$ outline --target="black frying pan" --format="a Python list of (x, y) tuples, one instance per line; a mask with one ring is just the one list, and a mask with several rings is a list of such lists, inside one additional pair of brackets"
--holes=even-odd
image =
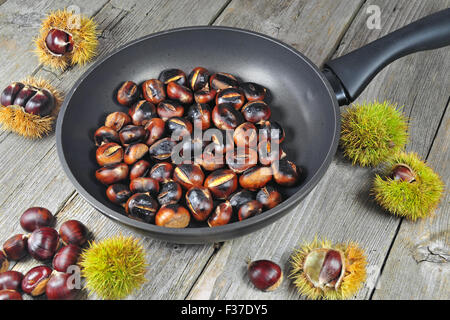
[[(222, 27), (188, 27), (156, 33), (131, 42), (94, 64), (76, 83), (67, 96), (58, 117), (56, 132), (58, 154), (64, 170), (78, 191), (88, 202), (105, 215), (124, 224), (144, 230), (155, 238), (181, 243), (199, 243), (211, 241), (222, 241), (246, 234), (268, 225), (287, 213), (314, 188), (326, 171), (338, 146), (340, 127), (340, 105), (348, 104), (356, 98), (375, 75), (387, 64), (409, 53), (441, 47), (450, 44), (450, 8), (415, 22), (351, 53), (326, 63), (323, 72), (295, 49), (273, 38), (246, 30)], [(285, 147), (290, 159), (301, 166), (304, 171), (302, 182), (296, 187), (282, 190), (286, 200), (276, 207), (250, 219), (213, 228), (193, 222), (187, 229), (169, 229), (133, 220), (123, 215), (123, 209), (110, 203), (105, 196), (105, 187), (97, 182), (93, 175), (97, 167), (94, 157), (95, 151), (92, 139), (94, 130), (100, 126), (109, 112), (127, 109), (116, 104), (112, 91), (125, 80), (132, 80), (138, 83), (148, 79), (157, 77), (160, 71), (167, 68), (179, 68), (187, 72), (197, 66), (203, 66), (212, 71), (222, 71), (237, 75), (244, 81), (253, 81), (268, 87), (272, 94), (272, 118), (281, 123), (287, 132)]]

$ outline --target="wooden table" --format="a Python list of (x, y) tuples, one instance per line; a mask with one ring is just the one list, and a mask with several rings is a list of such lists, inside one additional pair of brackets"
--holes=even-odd
[[(77, 193), (60, 166), (56, 151), (54, 134), (39, 141), (28, 140), (8, 132), (1, 132), (0, 137), (0, 186), (0, 242), (22, 231), (18, 222), (22, 211), (31, 206), (45, 206), (58, 216), (58, 225), (69, 219), (78, 219), (87, 225), (97, 240), (119, 233), (139, 237), (146, 248), (149, 265), (148, 281), (132, 299), (300, 299), (291, 282), (286, 280), (278, 290), (272, 293), (265, 293), (255, 290), (245, 276), (246, 258), (256, 259), (265, 258), (279, 262), (288, 274), (288, 259), (294, 248), (317, 235), (336, 241), (358, 241), (367, 252), (369, 264), (369, 277), (356, 299), (450, 299), (449, 197), (447, 193), (433, 217), (414, 223), (389, 215), (374, 203), (369, 192), (375, 169), (354, 167), (338, 152), (327, 173), (310, 195), (289, 214), (263, 230), (228, 242), (206, 245), (178, 245), (154, 240), (116, 223), (96, 211)], [(342, 55), (422, 17), (450, 6), (450, 0), (421, 1), (355, 0), (288, 1), (264, 0), (225, 0), (165, 1), (67, 0), (29, 1), (30, 5), (24, 5), (24, 1), (0, 0), (0, 87), (5, 87), (11, 80), (19, 80), (30, 74), (46, 78), (66, 93), (88, 67), (75, 67), (64, 72), (55, 72), (39, 64), (33, 52), (32, 38), (37, 35), (41, 20), (49, 10), (77, 4), (82, 13), (93, 17), (100, 27), (100, 56), (104, 56), (119, 46), (136, 38), (161, 30), (190, 25), (218, 25), (240, 27), (268, 34), (293, 46), (319, 65), (328, 59)], [(404, 106), (404, 112), (410, 119), (410, 140), (406, 150), (416, 152), (448, 182), (450, 177), (449, 158), (450, 111), (448, 107), (450, 91), (450, 49), (445, 48), (403, 57), (383, 70), (363, 93), (357, 102), (387, 99)], [(377, 5), (381, 10), (381, 29), (369, 29), (365, 23), (370, 15), (367, 10), (370, 5)], [(12, 265), (12, 269), (24, 272), (37, 263), (30, 258)]]

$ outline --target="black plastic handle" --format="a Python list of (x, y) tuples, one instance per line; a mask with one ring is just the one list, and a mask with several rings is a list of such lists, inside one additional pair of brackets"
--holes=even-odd
[(387, 65), (395, 60), (404, 56), (415, 52), (439, 48), (450, 45), (450, 8), (433, 14), (412, 23), (381, 38), (343, 56), (325, 63), (323, 71), (335, 91), (339, 104), (342, 105), (348, 104), (356, 99), (373, 78)]

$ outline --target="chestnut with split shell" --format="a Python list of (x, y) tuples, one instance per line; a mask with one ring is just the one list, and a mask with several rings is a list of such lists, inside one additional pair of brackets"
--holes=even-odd
[(169, 138), (164, 138), (155, 142), (150, 146), (149, 151), (150, 156), (156, 160), (165, 160), (170, 158), (172, 154), (173, 149), (177, 143), (177, 142)]
[(260, 202), (266, 209), (270, 209), (278, 205), (282, 200), (282, 195), (275, 187), (267, 185), (266, 186), (259, 190), (256, 196), (256, 200)]
[(50, 267), (42, 265), (43, 266), (37, 266), (29, 270), (25, 275), (21, 283), (21, 287), (23, 292), (30, 295), (34, 297), (44, 294), (46, 289), (46, 286), (49, 280), (53, 270)]
[(178, 69), (172, 68), (170, 69), (166, 69), (162, 71), (161, 72), (158, 77), (158, 80), (165, 84), (166, 85), (170, 83), (170, 82), (174, 82), (180, 85), (186, 85), (187, 79), (185, 74), (182, 70)]
[(337, 250), (324, 248), (319, 248), (311, 251), (306, 257), (304, 263), (303, 270), (308, 280), (315, 287), (324, 290), (327, 288), (331, 288), (335, 289), (339, 288), (345, 274), (345, 259), (343, 253)]
[(219, 199), (226, 199), (230, 195), (237, 189), (238, 185), (238, 179), (236, 174), (234, 171), (227, 169), (221, 169), (213, 172), (209, 175), (205, 180), (204, 186), (208, 188), (215, 197)]
[(110, 128), (118, 132), (120, 130), (125, 126), (131, 123), (131, 119), (126, 113), (118, 111), (119, 112), (114, 112), (109, 114), (106, 118), (105, 122), (105, 126)]
[(130, 218), (149, 223), (154, 223), (155, 216), (159, 206), (157, 201), (150, 195), (146, 193), (136, 193), (129, 198), (125, 206), (126, 212), (129, 218)]
[(237, 213), (240, 207), (244, 204), (249, 202), (253, 200), (255, 200), (255, 193), (246, 189), (243, 189), (239, 191), (232, 194), (229, 198), (230, 203), (234, 211)]
[(253, 123), (249, 122), (244, 122), (235, 129), (233, 134), (233, 138), (235, 143), (237, 147), (243, 147), (256, 148), (258, 141), (258, 133), (256, 127)]
[(170, 228), (184, 228), (188, 226), (190, 221), (190, 215), (188, 210), (182, 206), (178, 204), (168, 204), (161, 207), (157, 213), (155, 219), (155, 224), (159, 226)]
[(131, 144), (139, 143), (144, 142), (147, 135), (145, 128), (141, 126), (129, 125), (124, 126), (119, 132), (119, 137), (121, 142), (123, 146), (127, 146)]
[(255, 166), (243, 172), (239, 179), (239, 183), (242, 188), (248, 189), (254, 191), (259, 189), (263, 187), (272, 180), (272, 170), (270, 167), (260, 166)]
[(238, 213), (238, 217), (240, 221), (244, 220), (259, 214), (262, 212), (262, 205), (259, 201), (255, 200), (251, 200), (240, 207)]
[(141, 100), (134, 104), (133, 104), (128, 113), (131, 119), (131, 120), (134, 125), (138, 125), (145, 126), (148, 121), (157, 115), (156, 108), (154, 104), (149, 102), (145, 100)]
[(148, 193), (154, 196), (158, 194), (159, 190), (159, 182), (156, 180), (150, 177), (141, 177), (131, 180), (130, 185), (130, 191), (133, 193)]
[(100, 146), (96, 151), (96, 158), (97, 162), (100, 166), (104, 166), (117, 164), (122, 162), (124, 158), (124, 151), (122, 147), (118, 144), (114, 142), (110, 142), (112, 143), (107, 143)]
[(193, 164), (181, 164), (175, 168), (173, 175), (173, 180), (181, 184), (184, 188), (188, 189), (192, 187), (197, 187), (202, 186), (205, 177), (203, 172), (199, 165)]
[(214, 211), (207, 220), (209, 227), (223, 226), (222, 225), (228, 224), (232, 216), (233, 211), (231, 205), (229, 201), (225, 201), (218, 205)]
[(279, 143), (283, 142), (285, 138), (285, 132), (283, 128), (282, 128), (280, 124), (274, 121), (270, 121), (266, 120), (267, 121), (260, 121), (257, 125), (257, 126), (259, 130), (259, 137), (260, 141), (267, 140), (274, 142)]
[(258, 155), (255, 149), (249, 148), (245, 148), (239, 147), (235, 150), (233, 150), (226, 153), (226, 163), (230, 169), (237, 173), (241, 173), (252, 167), (256, 166), (258, 163)]
[(132, 194), (127, 185), (121, 184), (114, 184), (107, 187), (106, 194), (109, 200), (113, 203), (120, 205), (124, 204), (129, 198)]
[(166, 121), (170, 118), (175, 117), (182, 117), (184, 113), (184, 108), (178, 101), (172, 100), (165, 100), (161, 102), (160, 102), (157, 107), (157, 113), (160, 118), (165, 121)]
[(211, 112), (209, 106), (205, 104), (196, 103), (190, 107), (187, 113), (186, 117), (190, 120), (194, 127), (204, 130), (208, 129), (211, 125)]
[(212, 196), (210, 192), (207, 188), (201, 187), (191, 187), (186, 193), (186, 203), (194, 219), (198, 221), (205, 221), (213, 210), (213, 200)]
[(188, 77), (188, 82), (190, 87), (194, 92), (199, 90), (203, 88), (208, 84), (209, 78), (209, 72), (206, 68), (200, 67), (195, 67), (191, 72)]
[(177, 141), (179, 141), (183, 139), (183, 137), (192, 135), (193, 127), (190, 121), (180, 117), (172, 117), (166, 121), (166, 129), (172, 140)]
[(209, 85), (207, 84), (204, 88), (200, 90), (195, 92), (194, 95), (195, 102), (203, 104), (207, 104), (211, 103), (215, 99), (217, 92), (218, 91), (214, 89), (210, 89)]
[(266, 96), (267, 92), (266, 88), (258, 84), (251, 82), (246, 82), (241, 84), (241, 86), (240, 86), (244, 93), (245, 97), (248, 101), (263, 100)]
[(289, 187), (294, 185), (298, 183), (299, 179), (300, 171), (294, 163), (290, 161), (285, 159), (281, 159), (281, 160), (273, 162), (271, 166), (273, 171), (274, 180), (280, 185)]
[(167, 86), (167, 96), (171, 99), (176, 100), (183, 104), (192, 104), (193, 100), (193, 94), (191, 90), (187, 87), (183, 85), (180, 85), (175, 82), (169, 82)]
[(129, 175), (130, 180), (132, 180), (139, 177), (144, 177), (148, 175), (150, 171), (151, 165), (148, 161), (144, 160), (140, 160), (135, 163), (132, 166), (130, 170)]
[(267, 120), (269, 119), (271, 115), (271, 111), (269, 107), (265, 102), (261, 101), (253, 101), (249, 102), (243, 106), (241, 111), (246, 121), (257, 123), (261, 121)]
[(167, 162), (162, 162), (155, 164), (151, 169), (149, 175), (152, 178), (156, 180), (160, 183), (170, 179), (172, 175), (173, 171), (173, 166), (171, 163)]
[(241, 109), (245, 102), (245, 98), (243, 93), (241, 89), (232, 87), (231, 88), (227, 88), (219, 91), (216, 96), (216, 101), (215, 99), (216, 104), (226, 103), (230, 103), (237, 110)]
[(97, 170), (95, 174), (97, 180), (102, 183), (106, 185), (114, 184), (123, 180), (125, 180), (128, 176), (129, 169), (127, 165), (124, 163), (118, 163), (120, 164), (116, 164), (108, 166), (103, 167)]
[(220, 72), (219, 72), (210, 76), (209, 83), (212, 89), (220, 90), (232, 87), (238, 88), (239, 84), (238, 81), (235, 76), (228, 73)]
[(94, 141), (96, 146), (98, 147), (104, 144), (113, 142), (115, 143), (119, 143), (120, 141), (119, 135), (117, 131), (111, 128), (106, 126), (101, 126), (103, 127), (98, 128), (94, 134)]
[(230, 130), (234, 129), (244, 122), (244, 119), (241, 113), (234, 108), (232, 104), (227, 103), (223, 103), (215, 106), (212, 112), (212, 120), (216, 127), (222, 130)]
[(162, 138), (165, 132), (165, 121), (160, 118), (152, 118), (146, 123), (144, 128), (147, 132), (147, 137), (145, 143), (150, 147), (153, 143)]
[(162, 184), (157, 199), (160, 205), (164, 205), (178, 203), (182, 196), (182, 188), (180, 184), (172, 180), (165, 180)]
[(126, 164), (131, 165), (135, 163), (144, 157), (147, 153), (149, 149), (149, 148), (146, 144), (142, 143), (138, 143), (134, 144), (131, 144), (127, 146), (124, 153), (123, 160)]
[(145, 81), (142, 85), (142, 92), (145, 100), (146, 100), (154, 104), (158, 104), (166, 98), (166, 95), (164, 85), (162, 82), (156, 79), (152, 79)]
[(117, 95), (117, 100), (121, 105), (125, 106), (129, 106), (135, 102), (136, 102), (139, 97), (140, 93), (139, 89), (137, 85), (137, 84), (132, 81), (125, 81), (118, 90)]

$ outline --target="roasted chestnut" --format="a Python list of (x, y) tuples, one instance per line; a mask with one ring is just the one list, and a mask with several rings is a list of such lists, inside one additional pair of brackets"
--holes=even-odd
[(71, 280), (72, 275), (68, 273), (57, 272), (53, 272), (53, 273), (46, 285), (46, 295), (49, 300), (70, 300), (75, 299), (76, 295), (79, 291), (76, 287)]
[(178, 69), (164, 69), (159, 75), (158, 80), (167, 85), (170, 82), (174, 82), (180, 85), (186, 85), (186, 76), (184, 72), (182, 70)]
[(255, 166), (243, 172), (239, 179), (239, 183), (242, 188), (248, 189), (254, 191), (259, 189), (265, 186), (272, 178), (272, 171), (271, 167), (259, 166)]
[(157, 199), (160, 205), (164, 205), (178, 203), (182, 196), (182, 188), (180, 184), (171, 180), (166, 180), (166, 181), (162, 183), (159, 194), (158, 193)]
[(24, 257), (26, 255), (27, 251), (27, 245), (28, 237), (22, 234), (18, 234), (13, 236), (6, 241), (3, 246), (3, 251), (8, 259), (8, 260), (12, 260), (17, 261)]
[(23, 277), (24, 277), (23, 274), (17, 271), (14, 271), (10, 270), (12, 271), (7, 271), (0, 273), (0, 290), (4, 290), (6, 289), (18, 291), (20, 290)]
[(151, 157), (157, 160), (165, 160), (171, 157), (173, 148), (174, 148), (177, 143), (177, 142), (172, 140), (169, 138), (164, 138), (155, 142), (151, 145), (149, 149), (149, 153)]
[(77, 220), (68, 220), (61, 225), (59, 231), (60, 236), (62, 241), (65, 245), (72, 244), (80, 247), (87, 242), (88, 234), (88, 230), (86, 226), (81, 222)]
[(142, 143), (138, 143), (134, 144), (129, 144), (125, 150), (123, 160), (126, 164), (131, 165), (143, 158), (147, 153), (149, 149), (149, 148), (146, 144)]
[(149, 102), (145, 100), (140, 100), (131, 107), (128, 113), (130, 117), (132, 122), (134, 125), (138, 125), (145, 126), (148, 121), (157, 115), (156, 108), (154, 104)]
[(173, 117), (179, 117), (183, 116), (184, 112), (184, 108), (178, 101), (172, 100), (165, 100), (161, 102), (160, 102), (157, 107), (157, 113), (161, 119), (165, 121)]
[(108, 187), (106, 191), (106, 194), (109, 200), (114, 203), (120, 205), (124, 204), (132, 194), (130, 190), (129, 191), (129, 187), (123, 184), (113, 184)]
[(219, 91), (216, 96), (215, 100), (216, 104), (226, 103), (230, 103), (237, 110), (238, 110), (243, 106), (245, 102), (245, 98), (243, 93), (241, 89), (232, 87), (231, 88), (227, 88)]
[(263, 140), (259, 142), (258, 147), (258, 156), (259, 160), (262, 165), (270, 165), (275, 161), (279, 160), (285, 156), (285, 154), (281, 148), (281, 147), (277, 142), (270, 140)]
[(74, 41), (72, 35), (64, 30), (54, 28), (50, 29), (45, 39), (45, 43), (47, 48), (52, 55), (58, 56), (62, 56), (73, 51)]
[(206, 104), (195, 103), (197, 104), (192, 105), (189, 109), (186, 116), (192, 123), (195, 127), (204, 130), (208, 129), (211, 125), (211, 112), (209, 106)]
[(149, 176), (159, 182), (163, 182), (171, 178), (173, 170), (173, 166), (171, 163), (167, 162), (156, 163), (150, 170)]
[(215, 197), (219, 199), (225, 199), (230, 195), (237, 189), (238, 185), (238, 179), (236, 173), (231, 170), (227, 169), (221, 169), (213, 172), (208, 176), (205, 180), (204, 186), (208, 188)]
[(20, 219), (20, 224), (22, 228), (26, 231), (31, 232), (40, 227), (45, 227), (43, 226), (49, 227), (53, 225), (55, 219), (51, 212), (47, 209), (42, 207), (31, 207), (24, 211)]
[(174, 181), (180, 183), (184, 188), (188, 189), (192, 187), (198, 187), (202, 186), (205, 177), (203, 172), (200, 166), (195, 164), (181, 164), (176, 167), (174, 171), (173, 176)]
[(194, 92), (199, 90), (203, 88), (208, 84), (209, 78), (209, 71), (206, 69), (202, 67), (195, 67), (191, 72), (188, 77), (188, 82), (190, 87)]
[(300, 173), (298, 168), (294, 163), (290, 161), (285, 159), (280, 160), (275, 162), (271, 165), (275, 181), (280, 185), (285, 186), (293, 186), (298, 182)]
[(175, 82), (169, 82), (167, 86), (167, 96), (171, 99), (176, 100), (183, 104), (191, 104), (193, 101), (193, 95), (192, 91), (188, 88), (182, 85), (180, 85)]
[(179, 117), (172, 117), (166, 121), (166, 127), (168, 134), (169, 135), (170, 135), (172, 140), (177, 141), (178, 141), (182, 140), (184, 136), (188, 136), (192, 134), (193, 128), (192, 124), (187, 120), (183, 118)]
[(28, 242), (28, 251), (32, 257), (39, 261), (43, 261), (48, 260), (52, 258), (56, 252), (59, 246), (59, 236), (58, 232), (54, 229), (49, 227), (42, 227), (33, 231), (29, 237)]
[(132, 81), (125, 81), (118, 90), (117, 95), (117, 100), (120, 104), (125, 106), (129, 106), (134, 103), (138, 99), (140, 94), (138, 86)]
[(204, 88), (200, 90), (195, 92), (194, 95), (195, 102), (202, 104), (207, 104), (213, 101), (214, 101), (217, 91), (214, 89), (210, 89), (209, 84), (207, 84)]
[(275, 188), (272, 186), (265, 185), (262, 189), (261, 188), (258, 192), (256, 196), (256, 200), (260, 202), (263, 206), (264, 208), (269, 209), (270, 209), (278, 205), (282, 200), (282, 196), (280, 192)]
[(211, 88), (218, 90), (227, 89), (225, 88), (233, 87), (237, 88), (239, 85), (238, 81), (235, 76), (232, 75), (228, 73), (219, 72), (214, 74), (210, 76), (210, 80), (209, 78)]
[(119, 144), (120, 140), (118, 132), (111, 128), (106, 126), (101, 126), (103, 127), (98, 128), (94, 134), (94, 141), (96, 146), (100, 146), (106, 143), (114, 142)]
[(112, 143), (108, 143), (104, 144), (97, 148), (96, 153), (96, 158), (97, 162), (100, 166), (104, 166), (116, 164), (122, 162), (124, 158), (124, 151), (122, 147), (118, 144), (114, 142), (110, 142)]
[(206, 143), (210, 141), (212, 142), (207, 144), (204, 150), (206, 152), (214, 152), (217, 154), (223, 154), (229, 151), (233, 150), (234, 146), (233, 135), (233, 130), (227, 130), (223, 131), (216, 129), (210, 129), (205, 131), (203, 135), (203, 139)]
[(155, 219), (155, 224), (159, 226), (171, 228), (184, 228), (188, 226), (190, 221), (190, 215), (188, 210), (182, 206), (178, 204), (168, 204), (161, 207), (157, 213)]
[(9, 262), (7, 258), (5, 253), (1, 250), (0, 251), (0, 273), (5, 271), (8, 270), (9, 266)]
[[(17, 96), (25, 86), (23, 83), (19, 82), (13, 82), (5, 88), (2, 92), (1, 96), (0, 97), (0, 104), (3, 106), (7, 106), (16, 104), (14, 102)], [(25, 105), (20, 105), (23, 106)]]
[(162, 138), (165, 132), (165, 121), (160, 118), (152, 118), (146, 123), (145, 128), (147, 131), (147, 137), (145, 143), (149, 146), (150, 146), (156, 141)]
[(244, 122), (235, 129), (233, 134), (233, 138), (235, 143), (237, 147), (248, 147), (256, 149), (257, 144), (258, 140), (258, 134), (256, 128), (254, 124), (250, 122)]
[(230, 169), (237, 173), (241, 173), (250, 168), (258, 164), (258, 156), (256, 150), (249, 148), (244, 148), (240, 147), (235, 150), (230, 151), (226, 153), (226, 163)]
[(208, 219), (207, 224), (211, 227), (221, 226), (226, 224), (230, 221), (233, 212), (232, 207), (229, 201), (225, 201), (217, 206), (215, 210)]
[(136, 193), (129, 198), (125, 206), (126, 212), (128, 216), (133, 219), (149, 223), (154, 223), (155, 216), (158, 209), (158, 203), (153, 197), (146, 193)]
[(52, 264), (53, 268), (57, 271), (62, 272), (67, 272), (70, 266), (76, 266), (80, 255), (81, 255), (81, 249), (78, 245), (69, 244), (69, 245), (62, 247), (56, 254), (53, 259)]
[(241, 113), (232, 106), (234, 105), (227, 103), (222, 103), (224, 104), (219, 104), (215, 106), (212, 112), (212, 120), (216, 127), (222, 130), (234, 129), (244, 122), (244, 120)]
[(0, 300), (23, 300), (21, 294), (18, 292), (14, 290), (4, 289), (6, 290), (0, 290)]
[(239, 220), (241, 221), (261, 213), (262, 211), (262, 205), (259, 201), (255, 200), (253, 200), (244, 204), (239, 208), (238, 215)]
[(126, 179), (128, 176), (129, 169), (127, 165), (124, 163), (118, 163), (120, 164), (116, 164), (108, 166), (103, 167), (97, 170), (95, 174), (97, 180), (102, 183), (106, 185), (108, 185), (116, 183)]
[(285, 133), (282, 127), (276, 122), (264, 121), (262, 121), (257, 124), (259, 131), (259, 137), (260, 141), (265, 140), (269, 140), (278, 143), (284, 142), (283, 141), (285, 137)]
[(151, 165), (148, 161), (144, 160), (139, 160), (131, 167), (129, 175), (130, 180), (132, 180), (136, 178), (141, 177), (147, 176), (150, 170), (151, 166)]
[(147, 135), (147, 131), (142, 126), (128, 125), (127, 125), (120, 130), (119, 135), (120, 140), (122, 144), (122, 145), (127, 146), (131, 144), (142, 142), (144, 142)]
[(159, 185), (158, 181), (152, 178), (148, 177), (140, 177), (135, 179), (131, 180), (130, 185), (130, 189), (132, 193), (148, 193), (154, 196), (158, 194), (159, 190)]
[(264, 100), (265, 96), (266, 96), (267, 90), (266, 88), (258, 84), (251, 82), (245, 82), (247, 83), (242, 83), (240, 86), (244, 93), (245, 97), (248, 101)]
[(109, 114), (106, 118), (105, 122), (105, 126), (114, 129), (115, 131), (119, 131), (121, 129), (125, 126), (131, 123), (131, 119), (126, 113), (122, 112), (114, 112)]
[(257, 123), (264, 120), (268, 120), (269, 119), (271, 115), (271, 111), (269, 107), (265, 102), (261, 101), (253, 101), (249, 102), (243, 106), (241, 111), (244, 116), (245, 120), (250, 122)]
[(142, 89), (143, 95), (145, 99), (146, 100), (156, 105), (162, 101), (166, 98), (166, 95), (164, 85), (161, 81), (155, 79), (151, 79), (146, 81), (142, 84)]
[(205, 221), (213, 209), (213, 200), (212, 196), (210, 192), (207, 188), (201, 187), (193, 187), (188, 190), (185, 197), (186, 199), (186, 203), (194, 218), (199, 221)]
[(21, 287), (22, 291), (34, 297), (45, 293), (46, 286), (50, 278), (52, 273), (52, 269), (50, 267), (42, 265), (43, 266), (37, 266), (31, 269), (26, 273), (21, 282)]
[[(214, 152), (214, 148), (211, 148), (207, 147), (202, 154), (201, 158), (198, 162), (203, 169), (208, 171), (212, 171), (223, 168), (225, 165), (224, 157), (223, 154)], [(212, 150), (207, 150), (210, 149)]]
[(240, 207), (244, 204), (253, 200), (255, 200), (255, 194), (248, 190), (244, 189), (242, 190), (237, 192), (231, 195), (229, 198), (230, 203), (233, 209), (237, 213)]

